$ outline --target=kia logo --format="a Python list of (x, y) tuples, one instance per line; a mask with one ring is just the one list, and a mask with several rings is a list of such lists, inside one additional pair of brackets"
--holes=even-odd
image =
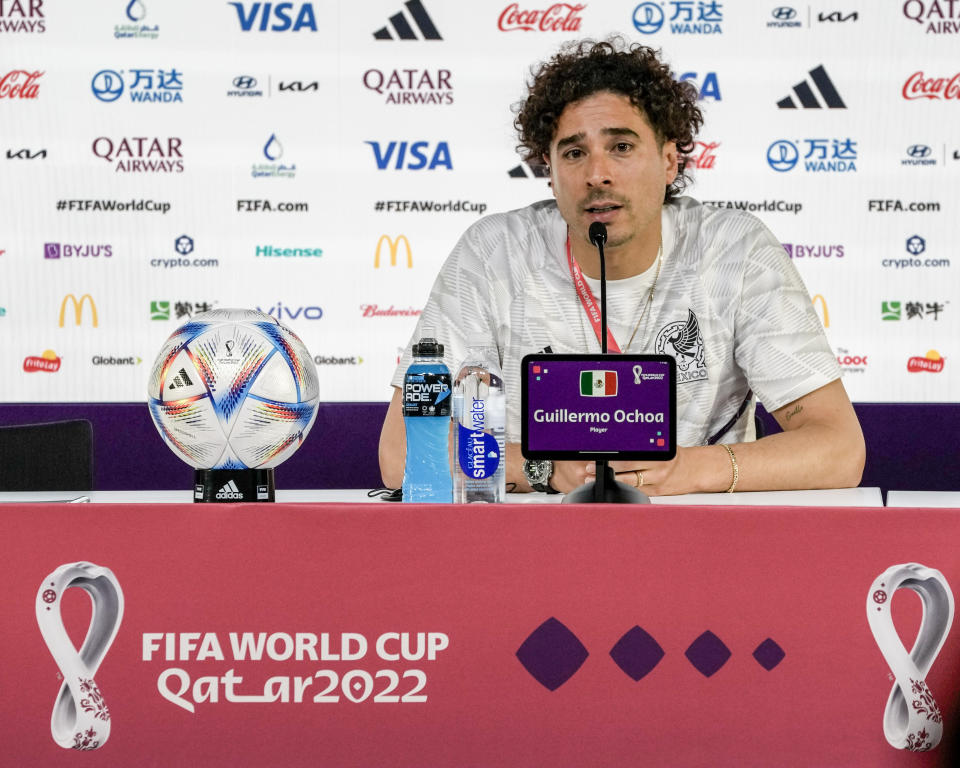
[(773, 10), (771, 15), (776, 19), (782, 21), (794, 19), (797, 11), (791, 7), (778, 7)]
[(908, 155), (913, 158), (925, 158), (929, 156), (932, 151), (930, 147), (925, 145), (912, 145), (907, 150)]
[(779, 140), (770, 145), (767, 152), (767, 159), (768, 163), (772, 169), (778, 172), (785, 172), (791, 170), (797, 163), (799, 159), (799, 152), (795, 144), (786, 140)]
[(118, 72), (111, 70), (102, 70), (95, 74), (91, 82), (92, 93), (100, 100), (106, 102), (112, 102), (117, 100), (121, 96), (124, 86), (122, 77)]
[(245, 90), (253, 88), (257, 85), (257, 81), (254, 77), (248, 76), (238, 76), (232, 80), (234, 88), (243, 89)]

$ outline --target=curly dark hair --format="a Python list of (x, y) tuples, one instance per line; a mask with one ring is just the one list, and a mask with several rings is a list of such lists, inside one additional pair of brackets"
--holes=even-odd
[(601, 91), (609, 91), (626, 95), (645, 116), (662, 148), (663, 141), (674, 141), (678, 147), (679, 163), (677, 178), (666, 188), (665, 199), (669, 200), (681, 192), (690, 180), (685, 173), (687, 157), (694, 147), (694, 139), (704, 119), (697, 103), (697, 90), (690, 82), (675, 82), (668, 66), (660, 61), (658, 51), (637, 43), (627, 46), (622, 38), (615, 37), (605, 41), (582, 40), (565, 44), (554, 57), (531, 70), (532, 77), (527, 98), (515, 106), (516, 116), (514, 123), (520, 138), (519, 150), (530, 165), (543, 165), (543, 155), (548, 154), (561, 113), (567, 105)]

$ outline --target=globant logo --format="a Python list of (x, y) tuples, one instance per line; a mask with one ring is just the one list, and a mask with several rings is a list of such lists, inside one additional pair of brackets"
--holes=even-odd
[(364, 141), (373, 148), (374, 157), (378, 170), (387, 170), (393, 161), (395, 170), (418, 170), (426, 168), (431, 171), (438, 167), (444, 167), (448, 170), (453, 170), (449, 146), (446, 141), (438, 142), (431, 154), (430, 142), (424, 141), (391, 141), (384, 146), (378, 141)]
[(0, 33), (42, 33), (46, 31), (44, 16), (42, 9), (43, 0), (15, 0), (6, 7), (0, 2)]
[(284, 155), (284, 148), (274, 133), (270, 135), (263, 147), (262, 154), (270, 163), (258, 163), (253, 165), (251, 173), (253, 178), (294, 178), (296, 174), (296, 168), (295, 164), (290, 165), (274, 163)]
[(76, 258), (96, 258), (102, 256), (106, 258), (112, 257), (112, 246), (108, 244), (64, 244), (50, 242), (44, 244), (44, 260), (50, 260)]
[(926, 24), (925, 34), (953, 34), (960, 33), (960, 5), (953, 0), (905, 0), (902, 11), (904, 16), (922, 26)]
[(705, 142), (697, 140), (694, 153), (686, 156), (687, 167), (707, 170), (713, 168), (716, 158), (714, 151), (720, 146), (720, 142)]
[(440, 69), (432, 71), (425, 69), (395, 69), (385, 72), (379, 69), (370, 69), (363, 73), (362, 81), (365, 88), (385, 97), (383, 103), (390, 104), (417, 105), (453, 105), (453, 89), (450, 79), (452, 70)]
[(901, 160), (901, 164), (905, 166), (925, 166), (936, 165), (936, 161), (932, 156), (932, 149), (927, 145), (914, 144), (907, 148), (906, 153), (907, 157)]
[(142, 359), (138, 356), (127, 356), (123, 357), (117, 356), (110, 356), (94, 355), (91, 360), (92, 366), (134, 366), (142, 363)]
[(36, 99), (38, 95), (39, 86), (36, 82), (46, 73), (39, 71), (29, 72), (24, 69), (8, 71), (0, 80), (0, 98)]
[(182, 102), (183, 73), (173, 69), (167, 71), (160, 69), (132, 69), (129, 78), (129, 86), (125, 85), (123, 71), (105, 69), (96, 73), (91, 80), (91, 90), (96, 98), (106, 103), (118, 101), (126, 89), (131, 102), (160, 102), (165, 103)]
[(360, 307), (362, 317), (367, 318), (400, 317), (417, 317), (421, 314), (422, 310), (418, 308), (409, 307), (405, 309), (401, 308), (399, 309), (391, 305), (388, 307), (382, 307), (377, 304), (362, 304)]
[(119, 24), (115, 25), (114, 37), (118, 39), (157, 39), (159, 35), (159, 25), (150, 26), (139, 22), (144, 21), (147, 15), (147, 10), (144, 0), (131, 0), (126, 7), (125, 14), (130, 23)]
[(797, 11), (793, 7), (785, 6), (781, 6), (771, 10), (772, 21), (767, 22), (767, 28), (798, 28), (802, 26), (802, 22), (799, 20)]
[(844, 246), (840, 244), (813, 245), (801, 244), (782, 243), (782, 245), (791, 259), (808, 258), (844, 258)]
[(633, 10), (632, 21), (635, 29), (642, 34), (653, 34), (660, 31), (666, 21), (669, 21), (670, 32), (674, 34), (721, 34), (723, 18), (721, 10), (723, 4), (710, 0), (697, 0), (695, 16), (693, 0), (669, 0), (669, 4), (672, 8), (672, 15), (667, 19), (662, 5), (655, 2), (642, 2)]
[(316, 33), (317, 29), (316, 16), (311, 2), (297, 4), (289, 2), (272, 3), (268, 2), (254, 2), (250, 3), (230, 2), (236, 11), (241, 31), (280, 32), (288, 31), (297, 32), (304, 28)]
[(948, 79), (944, 78), (925, 77), (923, 71), (917, 71), (908, 77), (902, 89), (902, 95), (904, 99), (909, 100), (925, 99), (932, 100), (960, 100), (960, 73), (955, 74)]
[[(844, 139), (806, 139), (807, 150), (803, 158), (803, 168), (809, 172), (855, 172), (857, 156), (856, 142), (849, 138)], [(801, 158), (797, 143), (787, 140), (779, 140), (772, 143), (767, 151), (767, 162), (773, 170), (781, 173), (791, 171), (798, 163)]]
[(300, 258), (321, 257), (324, 251), (320, 248), (286, 248), (267, 245), (265, 246), (256, 246), (255, 256), (269, 258)]
[(513, 3), (504, 8), (498, 19), (498, 29), (505, 32), (518, 30), (552, 32), (560, 31), (571, 32), (579, 31), (581, 19), (579, 13), (585, 9), (585, 4), (574, 5), (566, 2), (552, 4), (545, 9), (521, 10), (518, 3)]
[(53, 350), (46, 350), (39, 356), (29, 356), (24, 359), (23, 364), (23, 370), (28, 373), (39, 372), (55, 373), (60, 369), (62, 360)]
[(349, 356), (338, 356), (332, 355), (326, 356), (318, 355), (313, 358), (315, 365), (344, 366), (354, 366), (363, 364), (363, 358), (357, 355)]
[(698, 100), (704, 100), (710, 98), (717, 101), (722, 100), (716, 72), (707, 72), (703, 79), (702, 84), (699, 83), (697, 72), (688, 72), (681, 75), (678, 79), (680, 82), (689, 81), (698, 88)]
[(308, 320), (320, 320), (323, 315), (323, 310), (318, 306), (304, 306), (292, 307), (285, 305), (281, 302), (277, 302), (268, 309), (265, 309), (258, 305), (256, 307), (257, 310), (275, 317), (281, 321), (287, 320), (291, 321), (299, 319)]
[(256, 78), (248, 75), (241, 75), (233, 78), (232, 82), (233, 90), (228, 90), (225, 94), (229, 97), (262, 97), (264, 94), (263, 90), (257, 88), (258, 82)]
[(169, 137), (162, 139), (155, 137), (141, 137), (121, 138), (117, 144), (110, 138), (102, 136), (94, 140), (92, 147), (93, 154), (111, 163), (115, 163), (115, 172), (142, 173), (162, 173), (183, 172), (184, 168), (181, 149), (182, 142), (180, 138)]
[(945, 362), (945, 358), (941, 356), (936, 350), (929, 350), (924, 357), (909, 357), (907, 364), (907, 371), (913, 373), (923, 372), (936, 373), (940, 373), (943, 369)]

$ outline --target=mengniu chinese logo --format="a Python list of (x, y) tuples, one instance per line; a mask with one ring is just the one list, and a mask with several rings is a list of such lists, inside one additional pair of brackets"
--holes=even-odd
[(79, 301), (73, 293), (66, 295), (63, 299), (60, 306), (58, 324), (60, 328), (64, 328), (67, 305), (72, 304), (74, 314), (75, 326), (81, 326), (83, 319), (83, 309), (87, 302), (89, 302), (92, 318), (92, 324), (94, 328), (98, 327), (98, 316), (96, 304), (91, 296), (86, 293), (81, 296)]

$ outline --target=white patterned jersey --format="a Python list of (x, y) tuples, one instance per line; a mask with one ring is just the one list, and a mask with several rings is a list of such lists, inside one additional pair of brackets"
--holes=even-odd
[[(753, 439), (751, 406), (736, 418), (750, 391), (771, 412), (840, 377), (840, 370), (801, 278), (780, 243), (758, 219), (747, 212), (718, 209), (683, 196), (663, 206), (663, 260), (651, 303), (643, 312), (656, 265), (637, 277), (608, 282), (608, 323), (624, 352), (670, 354), (677, 360), (678, 444), (688, 446)], [(485, 333), (499, 349), (507, 396), (507, 441), (520, 442), (521, 359), (530, 353), (596, 353), (601, 348), (574, 289), (565, 252), (566, 225), (552, 199), (517, 210), (485, 217), (467, 229), (439, 273), (417, 327), (391, 381), (399, 387), (411, 359), (411, 345), (420, 338), (422, 326), (431, 326), (445, 349), (444, 360), (454, 374), (466, 353), (466, 339), (473, 332)], [(598, 281), (590, 281), (595, 295), (599, 298)], [(637, 328), (629, 349), (626, 341)]]

